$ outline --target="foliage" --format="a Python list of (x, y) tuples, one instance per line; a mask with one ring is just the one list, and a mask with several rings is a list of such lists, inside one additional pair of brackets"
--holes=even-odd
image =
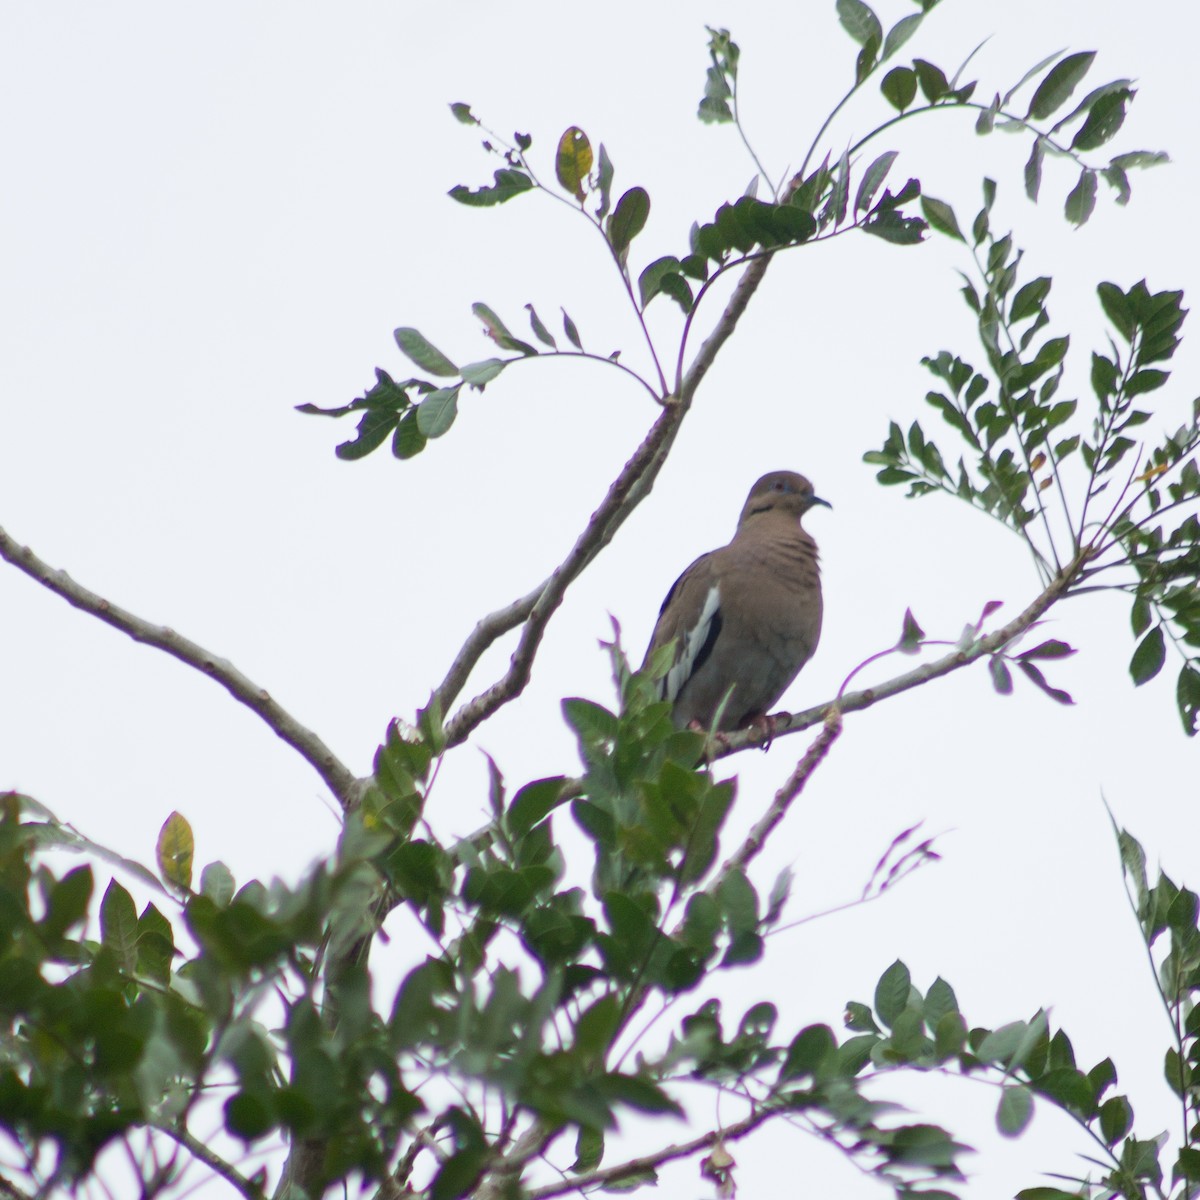
[[(914, 177), (887, 187), (898, 152), (864, 153), (893, 125), (940, 109), (971, 113), (980, 136), (1002, 128), (1031, 138), (1024, 190), (1036, 200), (1046, 159), (1064, 158), (1080, 171), (1064, 213), (1076, 225), (1091, 216), (1100, 179), (1127, 203), (1130, 170), (1164, 160), (1144, 150), (1091, 159), (1117, 135), (1135, 92), (1127, 79), (1099, 85), (1062, 116), (1095, 55), (1053, 55), (985, 104), (975, 84), (922, 58), (898, 59), (935, 0), (886, 30), (863, 0), (837, 0), (837, 16), (856, 46), (850, 88), (817, 131), (798, 171), (773, 179), (751, 147), (737, 111), (740, 52), (727, 31), (711, 29), (700, 120), (735, 125), (759, 171), (755, 187), (694, 224), (672, 253), (640, 252), (651, 199), (640, 185), (618, 191), (609, 151), (573, 125), (552, 148), (553, 184), (535, 168), (530, 134), (498, 137), (462, 102), (450, 108), (501, 162), (489, 184), (450, 190), (467, 207), (492, 208), (529, 193), (553, 198), (594, 229), (622, 282), (649, 370), (592, 351), (564, 309), (560, 335), (528, 304), (529, 341), (483, 302), (471, 306), (498, 353), (461, 364), (410, 325), (395, 330), (397, 346), (420, 374), (398, 381), (381, 367), (365, 395), (322, 415), (359, 417), (339, 456), (357, 460), (389, 442), (396, 458), (411, 458), (453, 426), (464, 389), (481, 390), (514, 366), (553, 356), (587, 359), (636, 378), (655, 402), (655, 423), (564, 563), (524, 600), (483, 620), (413, 726), (392, 722), (368, 778), (353, 781), (321, 744), (230, 668), (125, 614), (26, 555), (3, 554), (81, 607), (216, 676), (320, 769), (346, 814), (336, 852), (294, 884), (237, 883), (219, 861), (195, 875), (190, 825), (173, 813), (159, 834), (157, 876), (128, 862), (115, 864), (157, 899), (142, 905), (114, 878), (97, 904), (91, 865), (58, 874), (47, 851), (68, 848), (113, 861), (29, 797), (5, 794), (0, 819), (0, 1120), (30, 1196), (95, 1179), (105, 1148), (144, 1136), (143, 1195), (175, 1192), (193, 1159), (250, 1198), (266, 1194), (269, 1170), (250, 1154), (287, 1148), (278, 1196), (315, 1197), (336, 1186), (368, 1186), (380, 1197), (548, 1197), (593, 1187), (635, 1189), (673, 1158), (705, 1155), (702, 1172), (729, 1196), (735, 1167), (725, 1145), (779, 1119), (834, 1145), (899, 1196), (953, 1198), (965, 1145), (932, 1123), (905, 1123), (877, 1092), (900, 1071), (939, 1071), (998, 1088), (997, 1127), (1014, 1138), (1028, 1126), (1038, 1101), (1066, 1112), (1097, 1144), (1096, 1177), (1057, 1176), (1071, 1187), (1029, 1187), (1022, 1198), (1189, 1195), (1200, 1174), (1195, 994), (1200, 988), (1197, 896), (1162, 875), (1150, 888), (1140, 845), (1119, 830), (1121, 858), (1172, 1030), (1165, 1074), (1182, 1107), (1182, 1138), (1168, 1161), (1166, 1136), (1139, 1138), (1108, 1059), (1085, 1072), (1044, 1011), (992, 1030), (970, 1025), (940, 977), (921, 993), (900, 960), (883, 972), (871, 1003), (848, 1003), (842, 1036), (822, 1022), (777, 1034), (777, 1007), (763, 999), (729, 1022), (703, 988), (721, 973), (753, 970), (782, 926), (791, 886), (785, 873), (764, 896), (747, 868), (839, 733), (843, 714), (987, 657), (997, 692), (1013, 691), (1012, 665), (1051, 699), (1072, 702), (1042, 672), (1073, 649), (1055, 638), (1020, 651), (1016, 644), (1059, 599), (1102, 586), (1131, 596), (1135, 684), (1161, 671), (1169, 639), (1180, 652), (1179, 709), (1191, 734), (1200, 711), (1199, 411), (1173, 433), (1138, 444), (1186, 316), (1180, 292), (1104, 283), (1098, 297), (1114, 336), (1090, 361), (1091, 399), (1063, 398), (1071, 338), (1051, 331), (1048, 276), (1020, 281), (1023, 255), (992, 229), (993, 181), (969, 230)], [(985, 635), (991, 603), (946, 656), (863, 694), (841, 693), (793, 730), (822, 722), (821, 733), (752, 833), (721, 861), (721, 840), (738, 785), (716, 763), (750, 741), (676, 728), (654, 685), (668, 659), (631, 672), (616, 634), (610, 647), (616, 704), (567, 698), (562, 716), (578, 742), (581, 776), (534, 779), (513, 790), (492, 762), (487, 827), (455, 843), (440, 838), (424, 809), (440, 761), (497, 708), (520, 694), (544, 627), (566, 590), (647, 491), (700, 382), (741, 312), (726, 308), (689, 362), (689, 346), (716, 280), (736, 273), (748, 297), (774, 256), (857, 231), (906, 247), (934, 230), (964, 245), (975, 265), (962, 293), (976, 317), (985, 369), (945, 349), (923, 360), (938, 382), (926, 397), (959, 445), (937, 444), (916, 421), (867, 454), (882, 483), (954, 495), (1012, 529), (1029, 547), (1043, 590), (1023, 614)], [(742, 1114), (680, 1145), (608, 1164), (614, 1130), (633, 1113), (669, 1117), (717, 1092)], [(869, 85), (877, 86), (885, 116), (841, 156), (818, 158), (837, 113)], [(892, 839), (860, 901), (874, 900), (937, 853), (911, 829)], [(368, 958), (387, 921), (429, 952), (389, 990)], [(497, 636), (523, 629), (509, 673), (452, 713), (473, 665)], [(573, 884), (560, 827), (569, 819), (587, 840), (590, 886)], [(672, 340), (652, 338), (644, 312), (661, 294), (680, 310)], [(894, 652), (914, 656), (933, 643), (908, 611)], [(199, 1138), (195, 1122), (219, 1111), (221, 1138)], [(561, 1165), (559, 1179), (535, 1170), (542, 1157)]]

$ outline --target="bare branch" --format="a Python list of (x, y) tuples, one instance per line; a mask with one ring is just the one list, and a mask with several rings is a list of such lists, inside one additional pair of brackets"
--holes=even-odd
[(0, 557), (77, 608), (118, 629), (136, 641), (157, 648), (215, 680), (237, 700), (257, 714), (271, 730), (314, 767), (344, 810), (353, 803), (358, 791), (358, 780), (314, 732), (302, 726), (265, 691), (228, 662), (165, 626), (157, 626), (113, 604), (79, 584), (63, 571), (53, 568), (41, 560), (27, 547), (21, 547), (0, 527)]
[[(771, 716), (774, 737), (808, 729), (824, 720), (834, 705), (843, 714), (865, 709), (880, 701), (949, 674), (997, 652), (1029, 628), (1055, 603), (1068, 594), (1093, 552), (1092, 546), (1084, 548), (1056, 574), (1044, 591), (1020, 614), (1006, 625), (965, 647), (873, 687), (846, 694), (836, 701), (826, 702), (794, 714), (782, 713)], [(752, 727), (723, 736), (713, 753), (714, 759), (760, 744), (761, 732)]]
[(471, 731), (524, 689), (530, 676), (533, 661), (549, 620), (561, 602), (568, 587), (591, 562), (651, 488), (677, 432), (685, 410), (682, 404), (673, 400), (664, 409), (637, 450), (624, 467), (566, 558), (535, 592), (484, 619), (475, 629), (436, 696), (445, 707), (447, 685), (464, 681), (474, 663), (468, 661), (467, 649), (475, 653), (475, 660), (495, 640), (490, 631), (504, 632), (524, 622), (524, 628), (505, 676), (461, 707), (446, 724), (446, 735), (449, 746), (463, 742)]
[(669, 399), (648, 434), (622, 470), (566, 558), (544, 582), (523, 597), (483, 618), (468, 637), (435, 695), (443, 712), (455, 701), (480, 657), (498, 638), (521, 625), (525, 626), (507, 672), (500, 680), (461, 707), (445, 725), (449, 745), (458, 744), (494, 712), (521, 693), (528, 682), (535, 656), (548, 623), (570, 585), (606, 546), (622, 524), (649, 493), (676, 436), (697, 389), (725, 342), (730, 338), (770, 263), (769, 255), (752, 262), (740, 278), (729, 301), (688, 370), (679, 381), (679, 395)]
[[(524, 1131), (510, 1149), (488, 1170), (472, 1195), (472, 1200), (497, 1200), (501, 1197), (509, 1194), (509, 1186), (514, 1177), (518, 1177), (527, 1163), (545, 1152), (561, 1130), (548, 1129), (541, 1119), (537, 1119)], [(574, 1190), (572, 1185), (564, 1190)]]
[(760, 852), (767, 838), (789, 809), (791, 803), (803, 790), (809, 778), (825, 757), (842, 730), (841, 714), (837, 706), (830, 706), (826, 711), (824, 726), (781, 788), (777, 791), (765, 814), (752, 828), (740, 847), (723, 865), (717, 876), (718, 882), (733, 870), (742, 869)]
[(202, 1163), (228, 1182), (247, 1200), (261, 1200), (262, 1190), (254, 1185), (232, 1166), (186, 1129), (163, 1123), (152, 1125), (190, 1153), (198, 1161)]
[(745, 1118), (723, 1128), (712, 1130), (688, 1142), (670, 1146), (615, 1166), (582, 1173), (552, 1184), (529, 1190), (529, 1200), (544, 1200), (585, 1188), (609, 1185), (652, 1170), (668, 1162), (688, 1157), (713, 1146), (720, 1141), (731, 1142), (741, 1139), (773, 1117), (779, 1115), (779, 1110), (764, 1108), (754, 1110)]

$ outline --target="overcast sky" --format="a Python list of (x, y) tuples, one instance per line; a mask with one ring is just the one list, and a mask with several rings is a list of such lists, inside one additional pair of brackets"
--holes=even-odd
[[(516, 328), (531, 301), (548, 321), (564, 305), (590, 347), (645, 367), (635, 328), (599, 239), (564, 207), (532, 195), (490, 212), (455, 205), (446, 189), (488, 181), (495, 166), (446, 106), (464, 100), (495, 130), (528, 132), (545, 176), (560, 132), (575, 123), (609, 148), (618, 188), (645, 185), (653, 208), (633, 263), (684, 250), (689, 225), (741, 193), (755, 171), (732, 129), (695, 121), (707, 61), (704, 23), (729, 26), (742, 48), (742, 114), (758, 153), (777, 175), (796, 163), (851, 77), (854, 50), (828, 4), (453, 3), (7, 5), (0, 15), (0, 139), (8, 184), (0, 191), (0, 526), (101, 594), (228, 657), (364, 773), (390, 716), (414, 714), (479, 616), (525, 592), (559, 560), (656, 413), (643, 392), (615, 370), (576, 362), (527, 363), (462, 402), (457, 425), (415, 461), (337, 462), (332, 449), (353, 427), (294, 413), (295, 404), (343, 404), (371, 384), (375, 365), (408, 375), (391, 329), (412, 324), (459, 363), (490, 356), (469, 305), (482, 299)], [(754, 998), (778, 1003), (781, 1031), (839, 1018), (846, 999), (870, 1000), (879, 973), (901, 956), (922, 988), (945, 975), (971, 1021), (994, 1026), (1050, 1005), (1087, 1067), (1111, 1053), (1146, 1137), (1179, 1123), (1160, 1073), (1167, 1033), (1126, 903), (1102, 797), (1178, 880), (1200, 885), (1196, 757), (1173, 709), (1173, 670), (1137, 693), (1128, 681), (1129, 615), (1122, 600), (1097, 596), (1055, 609), (1047, 633), (1081, 648), (1051, 673), (1079, 702), (1061, 709), (1025, 685), (1000, 699), (980, 666), (849, 718), (844, 736), (753, 873), (764, 891), (785, 864), (796, 869), (795, 918), (854, 897), (893, 835), (922, 818), (945, 857), (877, 904), (773, 937), (763, 967), (719, 982), (730, 1024)], [(1037, 594), (1037, 575), (1017, 538), (951, 500), (906, 501), (860, 462), (895, 419), (935, 428), (920, 357), (945, 348), (982, 360), (956, 286), (968, 256), (944, 237), (910, 249), (855, 235), (780, 258), (708, 379), (653, 495), (572, 593), (550, 629), (531, 688), (451, 758), (430, 801), (437, 829), (450, 837), (482, 823), (484, 748), (512, 783), (579, 768), (558, 704), (565, 694), (612, 700), (601, 639), (615, 616), (640, 657), (666, 587), (697, 554), (727, 541), (749, 484), (767, 469), (803, 470), (834, 507), (807, 520), (822, 549), (827, 617), (820, 650), (786, 697), (793, 709), (828, 699), (858, 662), (895, 641), (909, 605), (930, 636), (953, 638), (993, 598), (1012, 616)], [(209, 680), (85, 617), (7, 566), (0, 570), (0, 785), (28, 792), (95, 838), (147, 862), (167, 813), (179, 809), (196, 829), (198, 862), (224, 859), (238, 878), (293, 878), (334, 844), (338, 825), (314, 772)], [(1193, 54), (1200, 21), (1189, 1), (945, 3), (905, 51), (953, 70), (985, 38), (967, 73), (987, 98), (1055, 49), (1099, 50), (1090, 83), (1131, 76), (1140, 91), (1115, 150), (1168, 149), (1174, 165), (1136, 176), (1127, 210), (1103, 187), (1092, 223), (1075, 232), (1060, 214), (1075, 173), (1051, 161), (1037, 208), (1021, 194), (1027, 138), (976, 138), (969, 115), (938, 113), (876, 143), (970, 222), (984, 172), (999, 182), (995, 224), (1014, 226), (1029, 273), (1055, 276), (1050, 311), (1074, 345), (1064, 394), (1085, 388), (1090, 349), (1105, 346), (1096, 282), (1191, 288), (1200, 278), (1193, 212), (1199, 181)], [(980, 1150), (968, 1196), (984, 1200), (1077, 1168), (1083, 1137), (1049, 1111), (1015, 1149), (989, 1133), (995, 1096), (979, 1084), (921, 1085), (902, 1094)], [(781, 1171), (850, 1200), (881, 1194), (843, 1161), (782, 1124), (737, 1151), (743, 1197), (772, 1195)], [(803, 735), (721, 765), (741, 778), (730, 839), (753, 821), (805, 748)], [(1199, 386), (1195, 343), (1184, 344), (1148, 435), (1178, 424)], [(890, 111), (878, 96), (851, 105), (825, 141), (835, 156)], [(690, 1198), (703, 1191), (691, 1165), (665, 1172), (660, 1196)], [(652, 328), (669, 340), (679, 313), (658, 300)], [(505, 648), (479, 667), (475, 691), (504, 669)], [(887, 26), (914, 8), (896, 1), (879, 9)]]

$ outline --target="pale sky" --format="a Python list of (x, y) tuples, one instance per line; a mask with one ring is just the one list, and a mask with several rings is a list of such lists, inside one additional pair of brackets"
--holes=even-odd
[[(494, 129), (527, 132), (547, 178), (557, 137), (573, 123), (609, 148), (619, 189), (645, 185), (653, 210), (631, 260), (684, 251), (689, 225), (740, 194), (755, 171), (732, 129), (695, 120), (707, 60), (704, 23), (728, 26), (741, 46), (742, 115), (759, 154), (779, 176), (796, 163), (850, 78), (855, 50), (828, 4), (486, 4), (10, 4), (0, 15), (0, 142), (8, 183), (0, 193), (0, 526), (102, 595), (229, 658), (363, 773), (392, 715), (413, 716), (478, 618), (528, 590), (560, 559), (655, 415), (644, 393), (615, 371), (576, 362), (525, 363), (462, 402), (457, 424), (415, 461), (334, 459), (353, 426), (295, 414), (295, 404), (344, 404), (372, 383), (374, 366), (408, 375), (391, 330), (414, 325), (459, 363), (491, 354), (469, 307), (481, 299), (522, 332), (528, 302), (549, 322), (564, 305), (590, 347), (645, 367), (634, 325), (598, 238), (564, 207), (534, 195), (482, 212), (449, 201), (450, 186), (488, 182), (495, 166), (446, 106), (464, 100)], [(1160, 1071), (1168, 1034), (1125, 899), (1103, 798), (1177, 881), (1200, 885), (1196, 753), (1173, 709), (1174, 670), (1135, 693), (1126, 666), (1133, 647), (1124, 600), (1093, 596), (1056, 608), (1045, 631), (1081, 649), (1050, 673), (1079, 703), (1060, 709), (1020, 680), (1014, 697), (994, 696), (983, 665), (848, 718), (844, 736), (752, 873), (763, 894), (785, 864), (797, 873), (791, 920), (855, 897), (893, 835), (922, 818), (944, 857), (879, 903), (772, 937), (764, 964), (716, 980), (729, 1026), (757, 998), (779, 1005), (781, 1035), (840, 1015), (899, 956), (924, 991), (939, 973), (953, 984), (968, 1020), (992, 1026), (1050, 1008), (1086, 1067), (1111, 1054), (1146, 1138), (1179, 1121)], [(910, 249), (855, 235), (781, 257), (707, 381), (653, 495), (574, 590), (552, 625), (530, 688), (447, 761), (430, 804), (434, 825), (449, 838), (484, 822), (484, 748), (512, 786), (579, 767), (558, 708), (563, 695), (613, 701), (600, 639), (615, 615), (639, 658), (666, 588), (696, 555), (728, 540), (749, 484), (767, 469), (800, 469), (834, 505), (806, 522), (822, 548), (827, 618), (821, 647), (785, 699), (795, 709), (829, 698), (858, 662), (895, 641), (909, 606), (931, 637), (955, 638), (992, 598), (1010, 618), (1038, 593), (1037, 576), (1019, 540), (959, 503), (879, 488), (860, 456), (881, 443), (891, 419), (937, 429), (920, 357), (947, 348), (982, 362), (955, 272), (970, 269), (965, 249), (939, 236)], [(149, 863), (160, 824), (176, 808), (196, 829), (198, 863), (223, 859), (238, 879), (295, 878), (336, 841), (332, 807), (313, 771), (211, 681), (105, 627), (0, 563), (0, 787), (26, 791), (97, 840)], [(1093, 221), (1077, 232), (1060, 215), (1076, 172), (1050, 161), (1037, 208), (1021, 192), (1027, 138), (975, 136), (970, 115), (939, 112), (875, 143), (901, 152), (892, 180), (914, 176), (971, 222), (984, 172), (1000, 185), (994, 225), (1013, 225), (1028, 274), (1055, 276), (1050, 311), (1074, 345), (1063, 394), (1086, 396), (1088, 357), (1107, 337), (1093, 289), (1102, 280), (1192, 289), (1200, 280), (1192, 207), (1200, 185), (1193, 54), (1200, 21), (1188, 0), (1088, 4), (947, 0), (904, 51), (953, 70), (985, 38), (967, 73), (987, 99), (1057, 48), (1100, 51), (1086, 87), (1128, 75), (1139, 95), (1112, 150), (1168, 149), (1174, 164), (1133, 176), (1133, 202), (1121, 210), (1103, 186)], [(1044, 1106), (1021, 1142), (1001, 1143), (992, 1130), (993, 1091), (975, 1083), (923, 1081), (889, 1091), (978, 1148), (966, 1196), (986, 1200), (1079, 1168), (1085, 1138)], [(883, 1194), (836, 1155), (781, 1124), (736, 1149), (741, 1197), (774, 1195), (782, 1173), (849, 1200)], [(721, 764), (741, 780), (728, 846), (754, 821), (807, 745), (803, 734)], [(1179, 424), (1198, 388), (1198, 342), (1185, 341), (1147, 437)], [(834, 156), (891, 111), (869, 95), (848, 108), (826, 139)], [(663, 1172), (665, 1200), (706, 1194), (691, 1165)], [(508, 646), (489, 654), (471, 682), (477, 692), (505, 668)], [(639, 1149), (690, 1134), (640, 1120)], [(669, 340), (679, 312), (658, 300), (651, 327)], [(915, 8), (899, 0), (878, 8), (886, 26)], [(403, 972), (407, 947), (392, 943), (388, 971)], [(691, 1133), (718, 1119), (700, 1104)], [(581, 850), (564, 814), (557, 832)]]

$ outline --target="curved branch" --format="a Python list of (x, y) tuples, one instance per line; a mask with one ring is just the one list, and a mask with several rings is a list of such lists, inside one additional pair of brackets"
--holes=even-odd
[(835, 704), (827, 708), (823, 727), (782, 787), (778, 790), (764, 815), (752, 828), (739, 848), (722, 866), (709, 890), (713, 892), (731, 871), (744, 868), (761, 850), (770, 834), (786, 814), (791, 804), (803, 790), (809, 778), (824, 759), (842, 731), (841, 709)]
[(214, 1173), (224, 1179), (238, 1192), (248, 1200), (261, 1200), (262, 1192), (231, 1165), (213, 1151), (205, 1144), (185, 1129), (162, 1123), (151, 1126), (165, 1134), (190, 1153), (195, 1159), (211, 1169)]
[(649, 490), (679, 429), (686, 408), (678, 400), (668, 403), (637, 450), (624, 467), (565, 559), (542, 584), (524, 597), (482, 619), (468, 639), (435, 697), (444, 709), (464, 683), (479, 656), (503, 633), (522, 624), (524, 628), (508, 669), (502, 678), (459, 708), (445, 725), (448, 746), (460, 744), (476, 727), (523, 690), (530, 677), (533, 661), (549, 621), (569, 586), (599, 553)]
[(669, 398), (660, 416), (612, 485), (568, 556), (543, 584), (512, 604), (485, 617), (472, 632), (435, 697), (444, 712), (458, 693), (479, 657), (500, 635), (520, 625), (525, 626), (507, 672), (501, 679), (461, 707), (446, 724), (447, 745), (460, 744), (482, 722), (523, 691), (530, 677), (533, 661), (548, 623), (570, 584), (581, 574), (650, 491), (699, 386), (722, 347), (731, 336), (772, 260), (769, 254), (752, 262), (738, 281), (728, 303), (683, 378), (679, 396)]
[(229, 661), (216, 657), (201, 646), (165, 626), (157, 626), (113, 604), (75, 581), (63, 571), (53, 568), (37, 557), (29, 547), (20, 546), (0, 527), (0, 557), (77, 608), (118, 629), (136, 641), (158, 649), (215, 680), (237, 700), (257, 714), (276, 735), (298, 752), (319, 774), (344, 810), (353, 803), (359, 787), (355, 776), (314, 732), (302, 725), (284, 709), (266, 691), (235, 668)]
[[(995, 653), (1028, 629), (1055, 603), (1067, 595), (1093, 553), (1092, 546), (1086, 546), (1056, 574), (1047, 587), (1025, 610), (1007, 624), (965, 647), (870, 688), (846, 694), (841, 697), (796, 713), (780, 713), (771, 717), (774, 737), (805, 730), (825, 720), (833, 707), (843, 714), (865, 709), (880, 701), (949, 674)], [(717, 759), (748, 747), (761, 745), (761, 730), (750, 728), (723, 735), (720, 743), (714, 747), (713, 758)]]

